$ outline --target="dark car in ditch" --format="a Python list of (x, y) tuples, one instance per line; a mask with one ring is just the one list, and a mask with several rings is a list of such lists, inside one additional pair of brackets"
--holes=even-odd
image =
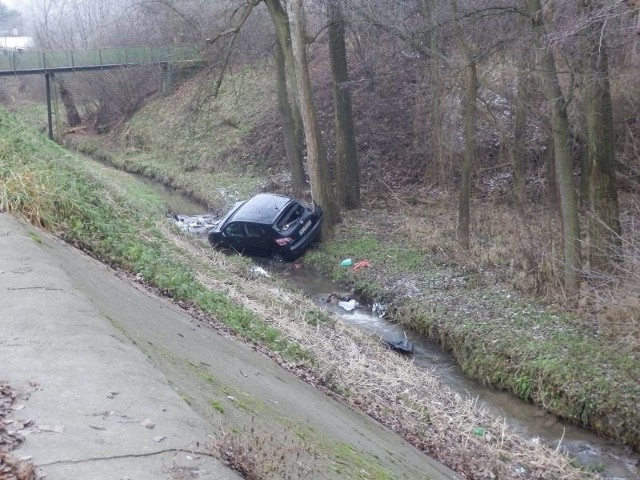
[(257, 256), (269, 257), (278, 261), (292, 261), (299, 257), (319, 236), (322, 220), (322, 210), (319, 206), (312, 210), (297, 200), (286, 196), (268, 193), (261, 193), (248, 200), (238, 203), (208, 232), (208, 240), (213, 247), (224, 249), (230, 249), (240, 253)]

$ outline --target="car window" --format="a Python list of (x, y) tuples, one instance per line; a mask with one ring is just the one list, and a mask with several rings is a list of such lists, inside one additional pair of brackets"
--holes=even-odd
[(299, 204), (294, 204), (286, 211), (285, 211), (278, 221), (276, 225), (278, 229), (283, 230), (287, 229), (294, 223), (300, 219), (303, 215), (305, 210), (303, 206)]
[(227, 236), (236, 237), (242, 237), (246, 236), (246, 229), (243, 223), (236, 222), (230, 224), (225, 228), (224, 232)]
[(263, 237), (266, 235), (266, 231), (264, 226), (256, 224), (248, 223), (247, 225), (246, 223), (247, 235), (249, 237)]

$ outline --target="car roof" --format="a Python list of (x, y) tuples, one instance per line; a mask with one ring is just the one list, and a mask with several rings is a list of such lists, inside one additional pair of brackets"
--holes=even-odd
[(294, 200), (289, 197), (281, 195), (266, 193), (261, 193), (253, 197), (244, 203), (234, 214), (232, 220), (235, 221), (247, 221), (267, 224), (271, 224), (287, 205)]

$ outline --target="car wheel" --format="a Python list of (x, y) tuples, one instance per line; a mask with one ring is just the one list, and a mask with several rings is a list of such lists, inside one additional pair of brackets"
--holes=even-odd
[(278, 252), (272, 252), (270, 256), (271, 260), (278, 263), (283, 263), (286, 261), (282, 254), (281, 254)]

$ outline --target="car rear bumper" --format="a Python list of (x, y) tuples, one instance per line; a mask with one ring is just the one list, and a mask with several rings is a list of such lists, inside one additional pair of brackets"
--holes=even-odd
[(320, 218), (304, 235), (291, 244), (288, 249), (292, 257), (297, 257), (303, 253), (305, 249), (311, 245), (318, 237), (320, 233), (322, 222), (322, 218)]

